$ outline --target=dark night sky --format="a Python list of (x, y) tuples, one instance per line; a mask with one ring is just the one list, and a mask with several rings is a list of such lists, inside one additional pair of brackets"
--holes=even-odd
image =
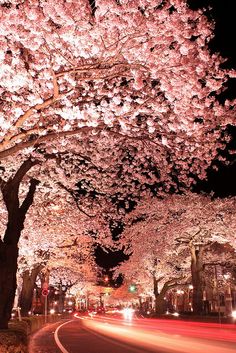
[[(227, 62), (224, 65), (225, 68), (232, 68), (236, 69), (236, 61), (235, 40), (236, 29), (235, 20), (235, 7), (234, 5), (235, 1), (231, 0), (189, 0), (189, 4), (196, 8), (196, 4), (201, 7), (209, 5), (213, 8), (208, 15), (215, 21), (215, 30), (214, 32), (215, 36), (211, 41), (209, 46), (212, 51), (220, 53), (223, 57), (228, 58)], [(216, 196), (223, 197), (231, 196), (236, 196), (236, 158), (231, 156), (227, 152), (228, 149), (232, 149), (236, 150), (236, 128), (232, 127), (228, 130), (233, 138), (227, 147), (225, 152), (221, 153), (231, 162), (228, 166), (218, 164), (220, 170), (217, 172), (209, 168), (208, 175), (208, 180), (202, 183), (199, 183), (196, 192), (202, 190), (208, 192), (214, 191)], [(226, 98), (231, 99), (236, 98), (236, 79), (231, 79), (228, 84), (226, 89), (221, 96), (222, 100)]]
[[(189, 0), (188, 2), (192, 9), (207, 7), (208, 4), (213, 8), (208, 12), (208, 16), (215, 21), (215, 37), (211, 41), (209, 47), (212, 52), (219, 52), (223, 57), (228, 58), (227, 62), (224, 65), (225, 68), (236, 68), (236, 51), (234, 47), (235, 46), (236, 24), (236, 17), (234, 9), (234, 4), (235, 0)], [(227, 149), (236, 149), (236, 128), (231, 127), (229, 131), (232, 136), (232, 140), (227, 147), (226, 152), (223, 152), (230, 162), (229, 166), (219, 165), (219, 172), (213, 171), (210, 167), (208, 173), (208, 180), (203, 182), (199, 182), (194, 191), (198, 192), (202, 191), (209, 192), (214, 191), (215, 195), (220, 197), (235, 196), (236, 194), (236, 157), (230, 157), (227, 153)], [(120, 261), (125, 260), (121, 252), (111, 253), (113, 252), (104, 253), (101, 249), (97, 249), (96, 253), (98, 265), (101, 266), (107, 270), (112, 267), (117, 265)], [(236, 97), (236, 79), (231, 79), (227, 86), (227, 87), (221, 98), (223, 100), (226, 98), (231, 99)]]

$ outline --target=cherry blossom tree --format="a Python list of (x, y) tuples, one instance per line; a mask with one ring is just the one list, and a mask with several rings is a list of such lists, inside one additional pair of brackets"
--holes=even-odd
[[(59, 205), (54, 203), (57, 198), (51, 191), (51, 203), (46, 191), (51, 188), (41, 185), (36, 199), (38, 207), (33, 209), (29, 214), (26, 223), (27, 227), (23, 235), (21, 243), (21, 257), (27, 258), (28, 264), (25, 275), (25, 281), (28, 285), (27, 291), (29, 299), (31, 296), (34, 282), (43, 262), (48, 259), (47, 256), (42, 260), (42, 254), (48, 255), (54, 247), (54, 251), (59, 245), (63, 245), (63, 239), (76, 244), (80, 242), (83, 244), (82, 238), (79, 233), (87, 232), (87, 238), (90, 231), (93, 231), (94, 241), (100, 237), (100, 242), (103, 237), (102, 234), (105, 234), (104, 238), (107, 237), (105, 222), (99, 224), (101, 217), (98, 212), (96, 220), (88, 222), (88, 216), (82, 213), (86, 221), (83, 225), (82, 217), (78, 218), (78, 214), (79, 210), (76, 206), (75, 201), (68, 209), (68, 202), (66, 207), (66, 198), (65, 194), (68, 194), (71, 202), (73, 201), (67, 190), (64, 190), (64, 200), (62, 190), (61, 192), (62, 200)], [(4, 312), (7, 316), (2, 325), (5, 326), (11, 315), (11, 307), (13, 304), (15, 289), (13, 283), (16, 279), (16, 269), (18, 253), (18, 243), (24, 224), (26, 214), (32, 202), (35, 189), (38, 182), (34, 179), (26, 178), (26, 182), (20, 188), (20, 183), (25, 174), (37, 161), (33, 162), (30, 159), (23, 163), (13, 178), (6, 181), (2, 178), (1, 185), (3, 196), (3, 200), (6, 204), (5, 215), (2, 211), (3, 218), (1, 226), (1, 230), (7, 229), (4, 237), (1, 242), (1, 257), (2, 265), (0, 269), (2, 271), (1, 280), (5, 285), (0, 286), (9, 290), (8, 296), (4, 291), (1, 292), (5, 299), (2, 302)], [(27, 180), (32, 180), (29, 191), (27, 193)], [(6, 284), (10, 277), (12, 281), (8, 286)], [(35, 260), (41, 255), (40, 262)], [(4, 313), (0, 316), (4, 320)], [(10, 260), (11, 265), (7, 264)], [(12, 277), (7, 274), (10, 272)], [(9, 303), (8, 307), (5, 302)], [(49, 203), (50, 207), (46, 207)], [(64, 223), (60, 221), (64, 219)], [(87, 229), (85, 224), (87, 221)], [(77, 209), (77, 216), (75, 211)]]
[[(18, 271), (23, 279), (19, 305), (22, 311), (22, 315), (27, 315), (31, 308), (33, 295), (33, 291), (37, 278), (41, 271), (46, 269), (50, 274), (49, 280), (51, 285), (55, 284), (51, 280), (51, 273), (57, 274), (57, 283), (63, 278), (62, 268), (66, 269), (67, 277), (71, 279), (74, 283), (87, 277), (91, 281), (95, 273), (95, 262), (93, 256), (93, 252), (96, 240), (90, 236), (89, 231), (98, 232), (105, 234), (106, 231), (105, 224), (99, 224), (99, 214), (96, 220), (96, 222), (80, 212), (70, 196), (70, 203), (66, 198), (66, 194), (60, 198), (56, 195), (50, 194), (51, 199), (44, 201), (40, 193), (43, 192), (39, 189), (35, 199), (37, 206), (33, 208), (28, 212), (25, 223), (25, 228), (19, 243), (20, 252), (19, 250)], [(70, 277), (68, 275), (69, 268), (73, 268), (70, 271)], [(100, 240), (103, 235), (100, 234)]]
[(21, 166), (15, 175), (7, 181), (0, 179), (0, 187), (3, 195), (3, 199), (7, 209), (8, 217), (4, 237), (0, 239), (0, 319), (0, 328), (7, 328), (11, 316), (11, 312), (14, 301), (16, 286), (16, 276), (18, 252), (18, 243), (24, 224), (26, 214), (33, 201), (34, 194), (38, 183), (37, 179), (31, 179), (29, 185), (27, 192), (23, 199), (22, 203), (19, 202), (19, 186), (21, 181), (27, 172), (35, 163), (28, 159)]
[[(231, 70), (224, 70), (219, 66), (224, 60), (217, 55), (211, 55), (207, 48), (207, 44), (212, 36), (213, 27), (201, 11), (191, 11), (185, 1), (175, 0), (160, 1), (148, 0), (96, 0), (93, 8), (89, 0), (70, 1), (58, 0), (10, 0), (0, 2), (1, 29), (0, 34), (0, 90), (1, 96), (0, 127), (0, 167), (4, 173), (2, 185), (8, 181), (11, 185), (26, 163), (37, 164), (28, 174), (31, 181), (31, 192), (35, 186), (35, 179), (54, 184), (60, 179), (62, 185), (75, 196), (75, 178), (91, 201), (94, 195), (123, 201), (143, 192), (149, 184), (160, 193), (176, 186), (176, 180), (181, 185), (189, 186), (192, 181), (191, 174), (203, 179), (206, 175), (206, 169), (213, 159), (217, 157), (219, 148), (227, 137), (223, 132), (228, 124), (234, 124), (235, 110), (234, 102), (226, 101), (223, 106), (215, 98), (223, 89), (228, 78), (236, 74)], [(13, 207), (10, 188), (4, 187), (4, 203), (8, 199), (8, 211)], [(23, 225), (22, 219), (16, 237), (8, 242), (15, 244), (15, 257), (17, 257), (17, 242)], [(1, 252), (5, 252), (8, 236), (4, 236), (1, 245)], [(1, 325), (6, 326), (11, 304), (7, 305), (7, 317)], [(4, 286), (15, 289), (15, 285)]]
[[(86, 289), (86, 295), (90, 291), (92, 286), (96, 283), (97, 274), (96, 272), (97, 268), (91, 251), (81, 251), (82, 244), (78, 249), (77, 247), (77, 251), (73, 250), (68, 253), (64, 254), (63, 252), (56, 258), (51, 260), (48, 265), (48, 269), (50, 270), (50, 284), (55, 288), (59, 288), (59, 311), (62, 311), (64, 305), (63, 300), (63, 295), (65, 295), (67, 290), (69, 290), (69, 293), (77, 297), (80, 295), (82, 290), (85, 291)], [(65, 291), (62, 291), (63, 285), (64, 283)]]
[[(213, 243), (228, 244), (236, 251), (236, 243), (234, 235), (236, 229), (235, 204), (235, 198), (223, 199), (216, 199), (212, 200), (208, 197), (197, 195), (191, 195), (188, 201), (188, 197), (182, 201), (182, 213), (180, 217), (178, 225), (174, 230), (180, 235), (176, 237), (176, 241), (180, 244), (180, 247), (187, 246), (191, 254), (191, 267), (193, 290), (193, 311), (201, 314), (203, 306), (204, 272), (205, 264), (210, 262), (215, 263), (219, 257), (218, 255), (209, 250)], [(188, 202), (190, 206), (186, 206)], [(225, 250), (225, 255), (228, 253)]]
[[(124, 140), (130, 139), (138, 151), (143, 150), (143, 143), (147, 140), (145, 164), (149, 158), (153, 160), (154, 166), (160, 167), (160, 180), (170, 180), (170, 171), (174, 168), (179, 174), (179, 179), (187, 184), (186, 175), (190, 171), (204, 177), (206, 168), (216, 155), (220, 140), (219, 125), (223, 128), (234, 121), (233, 101), (222, 106), (218, 103), (213, 93), (220, 93), (229, 75), (233, 76), (234, 72), (221, 70), (220, 65), (223, 60), (217, 55), (211, 56), (207, 48), (207, 44), (212, 36), (213, 27), (201, 11), (191, 11), (185, 1), (174, 0), (160, 1), (139, 0), (135, 1), (96, 0), (92, 9), (88, 0), (66, 2), (58, 0), (56, 4), (52, 1), (20, 1), (14, 0), (1, 4), (1, 59), (2, 63), (1, 78), (2, 110), (1, 117), (2, 135), (0, 159), (21, 151), (24, 156), (38, 146), (43, 146), (48, 142), (52, 150), (56, 150), (64, 145), (64, 150), (75, 149), (74, 143), (79, 144), (88, 137), (94, 141), (114, 138), (120, 147)], [(68, 138), (76, 134), (76, 139)], [(157, 156), (152, 156), (155, 149)]]
[[(194, 313), (198, 314), (202, 313), (203, 304), (204, 274), (204, 267), (211, 262), (212, 264), (219, 259), (218, 255), (213, 253), (212, 248), (213, 244), (227, 244), (235, 251), (236, 247), (235, 236), (236, 218), (234, 210), (236, 201), (235, 198), (223, 199), (212, 199), (208, 196), (189, 193), (185, 195), (175, 195), (169, 196), (164, 199), (148, 199), (144, 201), (132, 212), (127, 215), (127, 221), (126, 229), (121, 238), (121, 246), (125, 246), (131, 254), (131, 263), (127, 262), (133, 272), (136, 268), (136, 273), (138, 273), (139, 269), (144, 267), (145, 258), (150, 255), (150, 250), (156, 252), (154, 262), (149, 262), (157, 264), (158, 254), (162, 263), (162, 256), (167, 256), (167, 263), (159, 270), (162, 275), (168, 268), (168, 258), (171, 265), (179, 262), (183, 264), (183, 254), (185, 254), (186, 260), (189, 258), (189, 266), (191, 266), (191, 272), (193, 288), (193, 307)], [(132, 259), (136, 258), (136, 264), (132, 267)], [(174, 255), (177, 260), (171, 260)], [(128, 273), (128, 268), (123, 271)], [(188, 249), (188, 255), (186, 255), (186, 249)], [(139, 266), (142, 261), (143, 265)], [(150, 247), (146, 245), (150, 243)]]
[(189, 276), (190, 258), (185, 251), (179, 252), (175, 251), (173, 247), (173, 242), (167, 240), (172, 240), (168, 235), (168, 226), (160, 224), (153, 220), (152, 221), (142, 218), (141, 213), (139, 218), (133, 218), (133, 224), (127, 227), (122, 234), (120, 241), (121, 245), (130, 256), (128, 260), (120, 265), (115, 271), (116, 275), (121, 272), (125, 278), (130, 280), (139, 285), (145, 289), (143, 294), (155, 297), (155, 312), (162, 315), (166, 310), (165, 296), (170, 289), (180, 285), (186, 284)]
[(232, 309), (232, 302), (231, 291), (234, 287), (234, 282), (235, 282), (233, 273), (236, 263), (235, 254), (235, 250), (229, 243), (221, 244), (217, 243), (213, 243), (207, 250), (204, 257), (203, 271), (204, 271), (203, 281), (203, 285), (204, 289), (203, 296), (206, 304), (211, 302), (211, 308), (206, 306), (206, 310), (220, 311), (220, 295), (222, 295), (226, 298), (225, 305), (225, 315), (231, 315)]

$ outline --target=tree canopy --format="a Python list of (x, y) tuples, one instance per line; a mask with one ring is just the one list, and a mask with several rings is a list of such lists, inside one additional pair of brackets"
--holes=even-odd
[[(133, 1), (97, 0), (92, 8), (88, 0), (66, 2), (58, 1), (13, 1), (1, 4), (1, 96), (1, 129), (0, 156), (1, 160), (14, 154), (29, 155), (38, 151), (50, 153), (79, 152), (97, 166), (113, 172), (115, 163), (123, 171), (141, 181), (173, 183), (173, 175), (186, 185), (192, 173), (204, 178), (207, 167), (216, 156), (222, 137), (221, 130), (234, 121), (234, 102), (226, 101), (224, 107), (215, 99), (229, 77), (234, 75), (233, 70), (222, 70), (220, 64), (224, 61), (218, 54), (210, 55), (207, 44), (212, 36), (212, 25), (200, 10), (192, 11), (184, 1)], [(115, 175), (119, 174), (116, 167)]]
[[(116, 217), (115, 213), (129, 208), (131, 203), (154, 194), (160, 196), (189, 187), (195, 182), (196, 178), (205, 179), (208, 166), (219, 157), (219, 150), (224, 148), (228, 140), (227, 127), (235, 124), (235, 101), (220, 102), (218, 98), (230, 77), (235, 77), (235, 70), (222, 68), (224, 59), (208, 50), (208, 44), (213, 35), (213, 25), (207, 18), (202, 10), (191, 10), (186, 1), (178, 0), (95, 0), (67, 0), (10, 0), (0, 2), (0, 66), (0, 185), (8, 215), (1, 222), (6, 228), (0, 240), (0, 253), (14, 252), (14, 259), (18, 256), (17, 244), (25, 224), (29, 225), (36, 219), (32, 212), (24, 225), (26, 217), (35, 196), (34, 207), (39, 210), (45, 199), (58, 196), (57, 206), (64, 203), (59, 197), (75, 202), (80, 214), (81, 223), (85, 224), (83, 216), (93, 219), (96, 230), (87, 229), (91, 235), (99, 235), (101, 243), (106, 238), (104, 228)], [(60, 243), (59, 226), (55, 233)], [(10, 277), (14, 280), (15, 262)], [(71, 223), (80, 227), (75, 217)], [(8, 267), (4, 262), (5, 275)]]

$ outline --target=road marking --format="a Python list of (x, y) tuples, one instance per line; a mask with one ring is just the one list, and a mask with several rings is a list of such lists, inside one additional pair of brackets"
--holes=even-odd
[(55, 331), (54, 335), (54, 339), (57, 345), (61, 351), (63, 353), (69, 353), (64, 347), (61, 343), (58, 337), (58, 332), (61, 327), (75, 320), (71, 320), (67, 322), (60, 325), (60, 327), (59, 325)]

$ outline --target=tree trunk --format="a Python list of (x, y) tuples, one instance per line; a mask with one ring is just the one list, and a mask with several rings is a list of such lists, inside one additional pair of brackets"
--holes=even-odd
[(27, 211), (33, 202), (34, 195), (38, 181), (34, 179), (31, 179), (28, 193), (20, 205), (19, 198), (19, 190), (20, 184), (23, 178), (33, 165), (37, 164), (38, 162), (27, 159), (20, 167), (14, 176), (10, 178), (7, 182), (0, 177), (0, 186), (8, 214), (8, 220), (6, 230), (3, 239), (0, 239), (0, 329), (4, 329), (8, 328), (8, 323), (11, 317), (11, 314), (14, 303), (15, 292), (17, 287), (16, 282), (17, 263), (18, 255), (18, 242), (22, 231), (24, 227), (24, 223)]
[(160, 293), (160, 294), (155, 296), (155, 312), (156, 314), (160, 314), (160, 315), (165, 313), (166, 311), (166, 303), (164, 299), (164, 295)]
[(192, 246), (191, 251), (191, 273), (192, 277), (193, 293), (193, 313), (197, 315), (202, 315), (203, 311), (203, 263), (202, 254), (203, 250), (202, 246), (199, 250), (196, 250), (194, 246)]
[(16, 244), (5, 244), (0, 240), (0, 329), (8, 329), (8, 323), (11, 317), (12, 307), (13, 309), (16, 287), (16, 278), (17, 266), (18, 248)]
[(158, 285), (158, 280), (155, 276), (155, 274), (153, 274), (153, 293), (155, 297), (155, 313), (158, 313), (158, 307), (157, 302), (159, 294)]
[(153, 284), (154, 288), (153, 292), (155, 297), (155, 313), (158, 314), (164, 314), (166, 310), (166, 304), (164, 299), (167, 289), (166, 287), (164, 290), (164, 286), (159, 294), (158, 286), (158, 282), (160, 281), (160, 279), (156, 279), (154, 275), (153, 277)]
[(154, 275), (153, 280), (154, 287), (155, 305), (155, 313), (158, 314), (164, 314), (166, 311), (167, 310), (165, 298), (166, 294), (170, 289), (175, 287), (179, 285), (178, 281), (182, 279), (183, 278), (173, 278), (165, 282), (160, 292), (158, 290), (158, 283), (162, 278), (158, 280), (157, 280)]
[(27, 270), (23, 273), (23, 281), (22, 288), (19, 301), (19, 305), (21, 308), (21, 312), (22, 316), (28, 316), (29, 311), (31, 311), (32, 305), (33, 296), (35, 285), (36, 280), (39, 273), (41, 269), (41, 266), (38, 266), (31, 271)]

